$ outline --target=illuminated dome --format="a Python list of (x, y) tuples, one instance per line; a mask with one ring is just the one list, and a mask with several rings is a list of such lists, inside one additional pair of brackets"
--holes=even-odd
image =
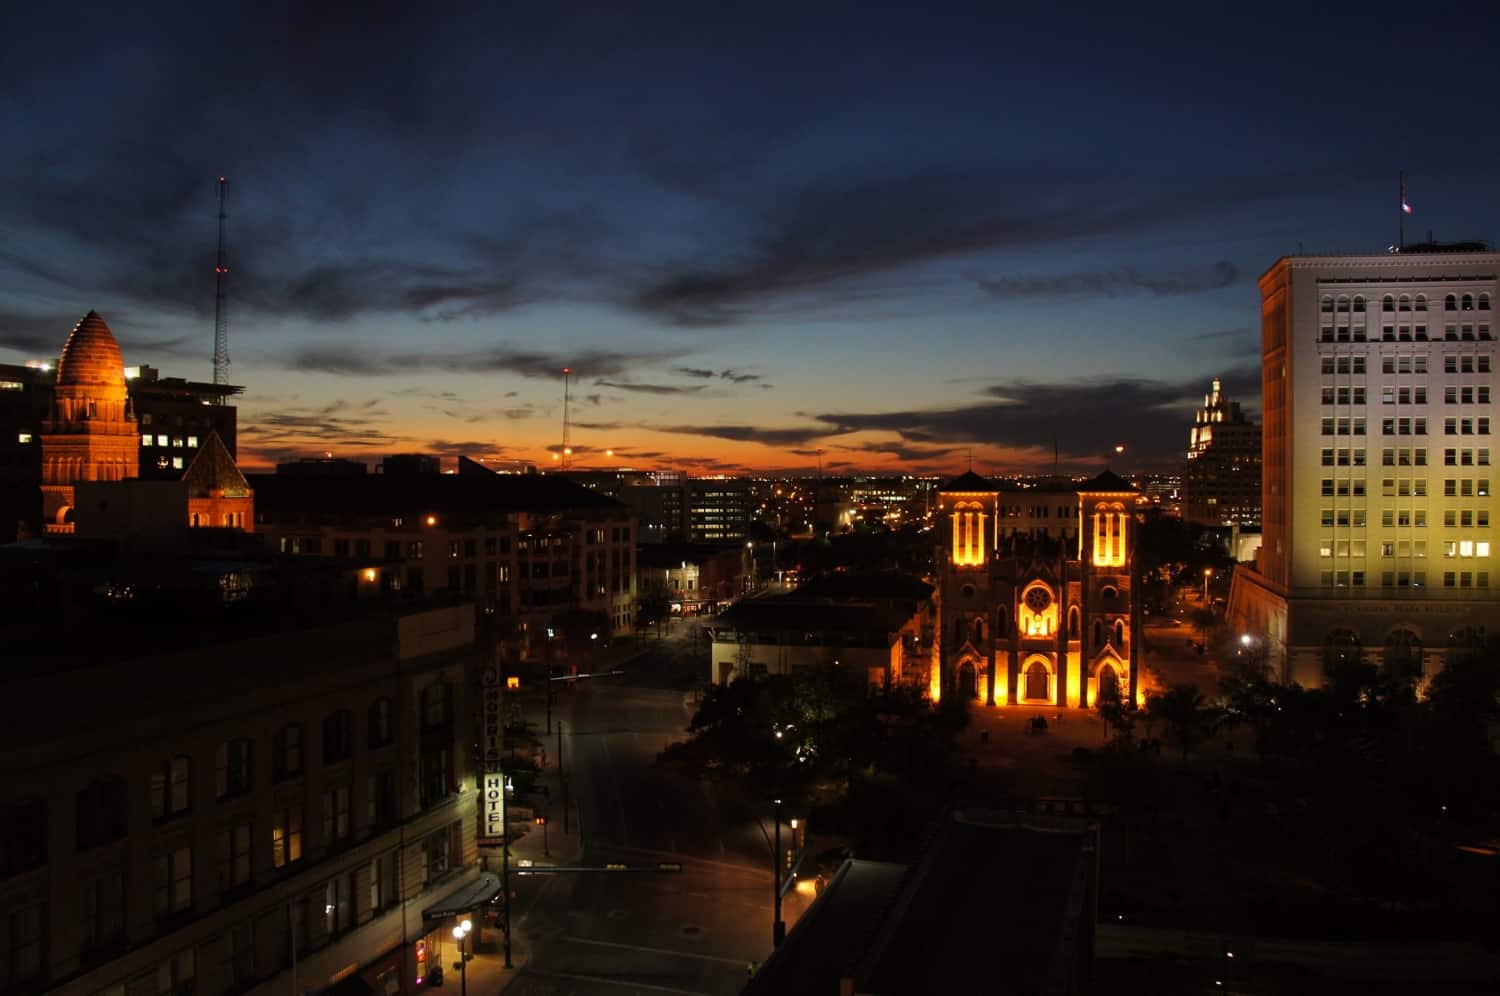
[(96, 312), (91, 310), (72, 330), (63, 349), (57, 368), (57, 386), (65, 393), (105, 400), (125, 400), (126, 392), (123, 358), (118, 344), (106, 323)]

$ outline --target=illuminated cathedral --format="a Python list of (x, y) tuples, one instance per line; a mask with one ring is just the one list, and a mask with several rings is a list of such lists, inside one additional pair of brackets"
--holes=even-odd
[(1094, 708), (1102, 696), (1118, 695), (1124, 701), (1139, 701), (1139, 616), (1133, 572), (1137, 490), (1128, 482), (1107, 470), (1082, 485), (1013, 491), (970, 471), (944, 485), (939, 492), (944, 547), (940, 586), (941, 614), (938, 695), (960, 695), (987, 704)]

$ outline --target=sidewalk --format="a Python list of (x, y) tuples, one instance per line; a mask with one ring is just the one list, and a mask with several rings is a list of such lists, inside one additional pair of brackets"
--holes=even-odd
[[(556, 761), (556, 725), (560, 716), (565, 726), (563, 741), (566, 762), (571, 769), (571, 710), (565, 702), (554, 701), (552, 736), (545, 736), (545, 700), (522, 702), (523, 718), (533, 723), (548, 745), (546, 763), (536, 783), (546, 788), (546, 794), (537, 793), (527, 798), (548, 821), (545, 829), (533, 823), (511, 823), (510, 863), (512, 903), (511, 969), (505, 969), (503, 932), (489, 926), (481, 931), (467, 966), (467, 991), (475, 996), (498, 996), (511, 982), (531, 957), (531, 941), (527, 927), (528, 907), (518, 899), (518, 873), (527, 862), (537, 865), (566, 865), (580, 862), (584, 850), (576, 799), (569, 796), (570, 810), (565, 834), (562, 810), (563, 792)], [(446, 964), (444, 989), (455, 996), (461, 984), (460, 974)], [(498, 874), (502, 868), (499, 849), (489, 849), (488, 869)], [(545, 884), (547, 880), (535, 877), (529, 881)]]

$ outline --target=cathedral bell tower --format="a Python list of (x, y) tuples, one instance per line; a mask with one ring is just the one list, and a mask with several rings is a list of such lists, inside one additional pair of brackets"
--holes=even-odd
[(53, 405), (42, 431), (42, 492), (44, 527), (48, 534), (72, 534), (76, 482), (116, 481), (137, 476), (140, 439), (135, 418), (130, 409), (121, 351), (107, 324), (92, 310), (72, 329), (59, 359)]
[(939, 528), (944, 545), (941, 592), (940, 669), (938, 685), (943, 695), (951, 694), (986, 699), (994, 676), (995, 635), (990, 621), (991, 589), (991, 563), (996, 547), (999, 486), (970, 470), (939, 488), (940, 513)]
[(1139, 615), (1133, 574), (1136, 519), (1134, 515), (1137, 491), (1129, 482), (1107, 470), (1078, 487), (1080, 507), (1079, 556), (1082, 577), (1081, 592), (1082, 613), (1081, 662), (1085, 706), (1095, 707), (1102, 696), (1116, 695), (1126, 703), (1137, 699)]

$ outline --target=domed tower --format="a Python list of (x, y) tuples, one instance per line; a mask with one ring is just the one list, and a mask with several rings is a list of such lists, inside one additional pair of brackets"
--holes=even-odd
[(991, 560), (994, 554), (999, 486), (971, 470), (939, 487), (941, 538), (946, 541), (941, 576), (940, 693), (988, 699), (992, 679), (994, 635), (991, 626)]
[(1128, 481), (1108, 470), (1078, 486), (1081, 520), (1079, 537), (1082, 578), (1082, 631), (1081, 666), (1083, 681), (1083, 706), (1094, 706), (1102, 695), (1116, 695), (1126, 703), (1136, 700), (1138, 685), (1138, 602), (1133, 581), (1135, 528), (1134, 508), (1138, 492)]
[(129, 405), (122, 355), (110, 328), (96, 312), (91, 311), (72, 329), (58, 363), (53, 406), (42, 430), (42, 491), (44, 524), (48, 534), (73, 532), (74, 483), (119, 480), (137, 476), (139, 441), (136, 421)]

